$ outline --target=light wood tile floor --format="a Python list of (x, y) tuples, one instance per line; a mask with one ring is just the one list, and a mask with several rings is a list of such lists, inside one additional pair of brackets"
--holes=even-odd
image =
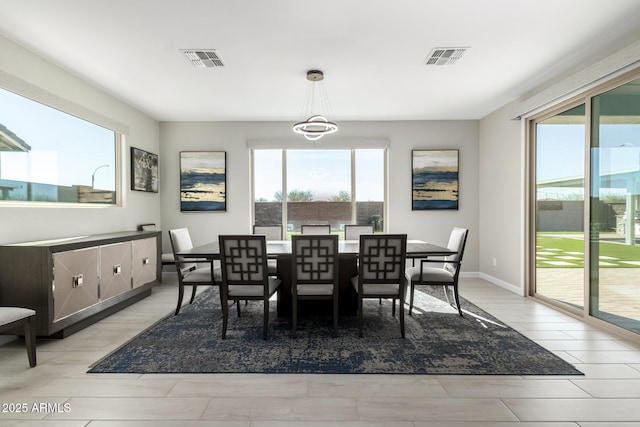
[[(508, 427), (519, 425), (534, 427), (640, 427), (640, 345), (614, 335), (531, 300), (523, 298), (479, 279), (462, 279), (461, 295), (570, 362), (587, 375), (583, 377), (360, 375), (267, 375), (241, 374), (209, 375), (173, 375), (85, 374), (88, 366), (173, 310), (176, 299), (176, 275), (166, 271), (163, 284), (154, 289), (152, 296), (63, 340), (38, 340), (38, 366), (30, 370), (22, 340), (0, 345), (0, 426), (129, 427), (218, 426), (243, 427), (434, 427), (485, 427), (489, 426)], [(16, 412), (19, 406), (27, 411)]]

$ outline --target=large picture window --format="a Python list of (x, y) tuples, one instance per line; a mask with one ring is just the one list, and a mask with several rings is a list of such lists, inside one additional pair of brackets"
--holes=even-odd
[(282, 225), (287, 238), (293, 233), (299, 233), (303, 224), (329, 224), (333, 233), (342, 233), (346, 224), (371, 224), (377, 232), (384, 230), (385, 195), (385, 149), (265, 150), (255, 149), (253, 153), (253, 211), (254, 225), (259, 226)]
[(0, 89), (0, 202), (47, 203), (62, 203), (112, 205), (118, 204), (117, 183), (117, 151), (120, 135), (116, 132), (39, 103), (4, 89)]

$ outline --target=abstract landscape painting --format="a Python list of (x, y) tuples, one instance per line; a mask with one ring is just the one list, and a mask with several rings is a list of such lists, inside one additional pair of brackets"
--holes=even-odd
[(412, 210), (458, 209), (458, 175), (459, 171), (458, 160), (458, 150), (412, 150)]
[(226, 152), (180, 152), (180, 205), (181, 211), (226, 211)]

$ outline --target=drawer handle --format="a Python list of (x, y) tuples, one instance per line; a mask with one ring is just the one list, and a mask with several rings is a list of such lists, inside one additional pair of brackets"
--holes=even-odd
[(73, 275), (72, 282), (72, 286), (73, 288), (77, 288), (83, 286), (83, 276), (81, 273), (80, 275), (74, 276)]
[(148, 257), (144, 257), (146, 258), (143, 258), (142, 263), (144, 265), (148, 265), (150, 263), (150, 259)]
[(122, 270), (121, 265), (114, 265), (113, 268), (113, 275), (116, 276), (121, 274)]

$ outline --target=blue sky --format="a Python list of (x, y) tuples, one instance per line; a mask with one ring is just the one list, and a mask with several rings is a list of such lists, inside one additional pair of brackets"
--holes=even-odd
[[(0, 123), (32, 147), (31, 153), (13, 152), (0, 152), (0, 169), (3, 179), (36, 182), (57, 185), (90, 185), (95, 170), (95, 187), (100, 189), (115, 190), (115, 133), (109, 130), (4, 90), (0, 89)], [(96, 169), (105, 164), (109, 167)]]
[[(351, 169), (350, 150), (287, 150), (287, 162), (288, 190), (313, 191), (317, 199), (325, 199), (331, 196), (337, 195), (339, 191), (351, 192)], [(384, 190), (384, 165), (383, 150), (357, 150), (356, 159), (356, 182), (357, 192), (356, 197), (357, 201), (383, 200)], [(256, 150), (254, 158), (254, 162), (256, 170), (255, 189), (255, 199), (273, 200), (274, 193), (281, 190), (282, 174), (282, 150)]]

